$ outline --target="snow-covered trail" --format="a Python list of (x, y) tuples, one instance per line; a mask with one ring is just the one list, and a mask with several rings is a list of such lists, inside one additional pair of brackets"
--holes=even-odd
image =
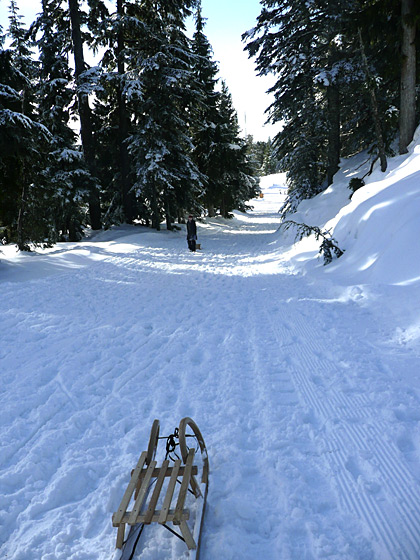
[[(110, 522), (139, 454), (145, 448), (153, 418), (160, 418), (162, 432), (170, 434), (183, 416), (191, 416), (201, 428), (209, 451), (211, 475), (201, 552), (203, 560), (271, 559), (276, 560), (418, 560), (420, 554), (419, 434), (419, 395), (410, 387), (410, 376), (418, 376), (414, 354), (391, 344), (362, 286), (342, 287), (296, 274), (283, 257), (275, 235), (279, 198), (269, 191), (253, 212), (229, 222), (217, 219), (198, 226), (203, 252), (188, 254), (183, 233), (154, 233), (141, 228), (126, 228), (97, 236), (94, 240), (53, 249), (40, 256), (30, 256), (4, 270), (0, 308), (2, 327), (0, 355), (2, 390), (0, 406), (1, 436), (0, 476), (1, 516), (0, 541), (2, 558), (17, 560), (111, 560), (117, 533)], [(151, 527), (148, 546), (137, 560), (183, 559), (185, 545), (163, 529)]]

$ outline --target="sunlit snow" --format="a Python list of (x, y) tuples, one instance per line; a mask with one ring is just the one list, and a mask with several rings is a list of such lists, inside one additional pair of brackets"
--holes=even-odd
[[(295, 219), (330, 229), (345, 254), (325, 267), (312, 237), (294, 244), (294, 233), (279, 230), (279, 209), (284, 198), (284, 175), (269, 176), (261, 181), (264, 197), (253, 200), (254, 211), (226, 220), (218, 218), (198, 222), (199, 252), (188, 253), (184, 230), (156, 232), (140, 226), (124, 226), (31, 254), (17, 253), (15, 247), (4, 246), (0, 255), (1, 312), (0, 365), (1, 377), (0, 534), (1, 558), (16, 560), (116, 560), (116, 530), (110, 522), (141, 452), (146, 448), (153, 419), (160, 418), (162, 433), (170, 434), (184, 415), (195, 419), (206, 441), (210, 462), (210, 484), (202, 537), (201, 560), (418, 560), (420, 553), (420, 232), (420, 146), (414, 145), (409, 155), (392, 159), (385, 178), (377, 170), (349, 200), (348, 178), (363, 169), (362, 156), (344, 164), (328, 191), (301, 205)], [(155, 560), (187, 558), (185, 544), (161, 527), (151, 525), (143, 534), (135, 559)]]

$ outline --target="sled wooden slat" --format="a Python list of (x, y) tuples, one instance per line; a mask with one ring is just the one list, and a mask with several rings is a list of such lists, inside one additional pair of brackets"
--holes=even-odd
[(201, 493), (200, 486), (197, 481), (194, 475), (198, 473), (194, 472), (194, 466), (191, 473), (191, 481), (190, 479), (191, 488), (196, 498), (200, 497), (202, 495)]
[(156, 461), (151, 461), (148, 467), (140, 488), (132, 511), (130, 515), (128, 523), (132, 525), (136, 523), (136, 519), (141, 511), (144, 502), (146, 498), (153, 472), (156, 465)]
[(126, 490), (122, 499), (119, 507), (117, 511), (113, 517), (113, 525), (117, 526), (120, 524), (123, 517), (129, 504), (134, 491), (137, 485), (138, 480), (146, 459), (147, 452), (142, 452), (138, 462), (131, 476), (131, 479)]
[[(182, 535), (189, 550), (193, 550), (197, 548), (197, 547), (190, 530), (185, 520), (181, 519), (179, 523)], [(174, 523), (175, 525), (175, 520)]]
[(173, 523), (178, 526), (181, 522), (181, 516), (190, 482), (191, 477), (192, 467), (195, 451), (194, 449), (189, 449), (188, 456), (185, 467), (185, 471), (182, 479), (181, 486), (178, 497), (177, 504), (175, 510), (175, 517)]
[[(151, 519), (151, 523), (158, 522), (161, 514), (161, 510), (155, 510)], [(167, 523), (172, 522), (174, 518), (175, 514), (175, 509), (170, 509), (167, 513)], [(136, 523), (146, 523), (146, 516), (147, 512), (145, 513), (141, 513), (136, 519)], [(189, 509), (184, 509), (182, 512), (182, 520), (189, 520), (191, 515)], [(128, 524), (128, 520), (131, 512), (127, 512), (122, 520), (122, 524)]]
[(177, 459), (175, 462), (173, 470), (169, 482), (164, 501), (158, 522), (161, 524), (166, 523), (168, 518), (171, 502), (177, 480), (178, 474), (181, 464), (181, 460)]
[(168, 470), (169, 461), (165, 460), (162, 464), (151, 499), (149, 503), (148, 509), (146, 513), (144, 523), (149, 524), (151, 523), (160, 494), (166, 476), (167, 468)]
[[(161, 467), (156, 467), (153, 472), (152, 474), (152, 478), (156, 478), (160, 475)], [(174, 467), (170, 466), (169, 465), (166, 471), (165, 477), (169, 477), (173, 474), (172, 473)], [(197, 475), (198, 473), (198, 469), (197, 465), (193, 465), (192, 469), (192, 473), (193, 475)], [(182, 476), (184, 474), (185, 466), (181, 466), (178, 472), (178, 476)], [(141, 483), (143, 479), (146, 471), (143, 469), (142, 473), (140, 475), (140, 481)]]
[(120, 523), (118, 526), (117, 537), (116, 548), (120, 549), (122, 546), (124, 541), (125, 531), (125, 523)]

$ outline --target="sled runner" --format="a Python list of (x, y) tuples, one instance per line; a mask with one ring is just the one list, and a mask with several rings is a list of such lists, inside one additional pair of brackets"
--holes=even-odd
[[(197, 560), (199, 555), (200, 536), (208, 488), (209, 463), (205, 444), (200, 431), (194, 421), (188, 417), (182, 419), (174, 434), (166, 437), (159, 437), (160, 425), (159, 420), (154, 420), (151, 431), (147, 451), (143, 451), (136, 466), (131, 474), (131, 478), (118, 509), (112, 516), (113, 527), (118, 527), (116, 547), (122, 550), (121, 560), (128, 560), (132, 558), (144, 527), (157, 522), (186, 543), (190, 560)], [(155, 459), (159, 440), (166, 439), (166, 455), (159, 467)], [(125, 541), (126, 525), (130, 527), (128, 536)], [(178, 445), (181, 458), (176, 452)]]

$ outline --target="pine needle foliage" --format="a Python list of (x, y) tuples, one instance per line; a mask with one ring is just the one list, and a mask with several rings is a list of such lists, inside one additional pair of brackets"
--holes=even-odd
[(295, 241), (300, 241), (303, 237), (313, 235), (315, 236), (316, 241), (321, 240), (319, 252), (323, 257), (324, 261), (324, 265), (331, 263), (334, 258), (338, 258), (342, 256), (344, 252), (337, 244), (337, 241), (330, 235), (330, 231), (323, 231), (317, 226), (311, 226), (304, 223), (299, 223), (292, 220), (286, 220), (281, 224), (280, 228), (282, 228), (286, 231), (293, 226), (297, 229)]

